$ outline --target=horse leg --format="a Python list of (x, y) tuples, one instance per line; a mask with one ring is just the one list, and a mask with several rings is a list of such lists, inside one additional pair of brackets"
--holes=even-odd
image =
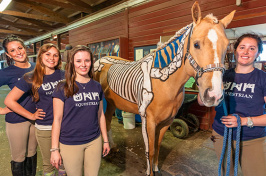
[(146, 174), (150, 176), (153, 176), (152, 168), (152, 164), (154, 153), (154, 147), (155, 131), (156, 127), (155, 123), (150, 120), (147, 121), (147, 118), (143, 117), (142, 118), (142, 133), (144, 141), (145, 147), (145, 154), (147, 162), (147, 167)]
[(171, 120), (170, 120), (166, 123), (158, 125), (156, 129), (156, 134), (155, 138), (156, 136), (155, 143), (155, 151), (153, 163), (153, 166), (155, 173), (158, 173), (158, 175), (161, 175), (159, 171), (158, 164), (159, 153), (162, 140), (166, 131), (170, 128), (169, 127), (171, 124), (173, 120), (172, 118)]
[(117, 147), (116, 146), (113, 140), (112, 136), (111, 125), (112, 117), (115, 111), (116, 107), (113, 105), (109, 103), (107, 103), (107, 106), (105, 114), (106, 121), (107, 133), (110, 147), (113, 148)]

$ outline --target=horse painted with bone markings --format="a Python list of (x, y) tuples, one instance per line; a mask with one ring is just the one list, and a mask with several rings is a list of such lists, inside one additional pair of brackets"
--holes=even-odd
[(180, 30), (167, 42), (158, 47), (156, 50), (138, 61), (129, 61), (118, 57), (110, 56), (103, 57), (95, 62), (94, 68), (96, 80), (101, 83), (107, 102), (107, 108), (105, 113), (109, 140), (112, 146), (114, 144), (111, 135), (111, 120), (116, 108), (129, 112), (141, 115), (142, 121), (142, 132), (145, 145), (145, 150), (147, 161), (147, 175), (151, 175), (158, 171), (158, 160), (160, 145), (166, 131), (169, 127), (183, 102), (184, 96), (184, 85), (190, 77), (194, 77), (199, 87), (199, 94), (201, 99), (206, 106), (217, 106), (222, 99), (223, 89), (222, 76), (224, 68), (223, 66), (224, 58), (227, 48), (229, 42), (225, 34), (224, 30), (234, 17), (235, 10), (219, 21), (211, 13), (204, 18), (201, 17), (201, 9), (196, 1), (192, 7), (192, 16), (193, 22)]

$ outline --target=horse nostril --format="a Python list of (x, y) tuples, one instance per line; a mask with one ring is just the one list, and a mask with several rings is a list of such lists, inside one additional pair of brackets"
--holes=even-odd
[(207, 88), (204, 93), (204, 99), (206, 102), (211, 104), (214, 103), (216, 98), (214, 97), (216, 96), (210, 96), (210, 93), (211, 89), (209, 88)]

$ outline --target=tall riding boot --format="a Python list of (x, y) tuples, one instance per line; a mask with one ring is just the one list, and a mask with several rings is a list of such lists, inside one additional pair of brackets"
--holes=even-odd
[(30, 157), (26, 157), (25, 164), (25, 173), (26, 171), (25, 175), (28, 176), (34, 176), (36, 175), (37, 159), (37, 152), (34, 156)]
[(24, 160), (23, 162), (19, 162), (11, 161), (11, 165), (12, 175), (15, 176), (25, 176), (24, 164)]

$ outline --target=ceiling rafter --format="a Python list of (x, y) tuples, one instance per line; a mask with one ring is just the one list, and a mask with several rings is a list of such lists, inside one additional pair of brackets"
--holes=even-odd
[(91, 11), (93, 10), (91, 6), (88, 4), (80, 0), (67, 0), (68, 2), (79, 7), (83, 7), (86, 8)]
[(49, 17), (53, 17), (56, 18), (61, 19), (67, 23), (71, 21), (70, 20), (62, 15), (61, 15), (58, 13), (54, 12), (54, 11), (47, 8), (43, 7), (39, 4), (29, 1), (25, 0), (21, 2), (22, 1), (19, 1), (15, 0), (17, 4), (22, 5), (26, 7), (31, 8), (33, 10), (40, 12), (49, 16)]
[(38, 32), (34, 33), (30, 32), (16, 31), (12, 30), (0, 29), (0, 33), (11, 34), (17, 34), (21, 35), (36, 36), (40, 34), (41, 33), (36, 33)]
[(54, 29), (54, 27), (45, 23), (43, 23), (43, 22), (32, 19), (25, 18), (21, 17), (17, 17), (17, 18), (26, 22), (29, 23), (36, 25), (36, 26), (45, 30), (50, 30)]
[(2, 18), (0, 18), (1, 19), (0, 22), (1, 25), (6, 25), (14, 27), (18, 29), (23, 29), (21, 30), (30, 29), (35, 29), (38, 27), (36, 26), (24, 24), (14, 23), (6, 20)]
[(59, 6), (63, 8), (69, 9), (76, 10), (88, 13), (91, 13), (92, 11), (92, 10), (82, 7), (74, 5), (70, 3), (66, 3), (54, 1), (46, 0), (28, 0), (30, 1), (39, 2), (45, 4), (57, 6)]
[(0, 13), (2, 14), (14, 16), (19, 17), (23, 17), (28, 18), (41, 20), (46, 21), (58, 22), (63, 23), (65, 23), (66, 25), (67, 21), (60, 19), (62, 18), (54, 17), (44, 17), (46, 16), (32, 14), (20, 12), (16, 11), (6, 10), (1, 12)]

